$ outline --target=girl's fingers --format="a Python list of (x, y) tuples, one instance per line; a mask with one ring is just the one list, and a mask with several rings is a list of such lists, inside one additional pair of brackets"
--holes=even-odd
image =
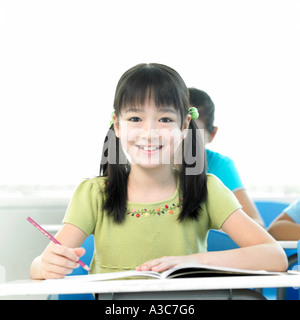
[(172, 268), (178, 265), (179, 261), (175, 258), (172, 258), (165, 261), (162, 261), (162, 262), (154, 266), (153, 266), (151, 270), (158, 272), (162, 272)]
[(190, 254), (192, 255), (176, 256), (166, 256), (158, 259), (154, 259), (146, 262), (136, 268), (137, 271), (147, 271), (152, 270), (158, 272), (162, 272), (174, 267), (185, 264), (189, 263), (191, 264), (195, 264), (204, 263), (199, 259), (199, 254), (195, 255), (196, 254)]
[(139, 271), (147, 271), (151, 270), (159, 272), (164, 271), (175, 266), (178, 262), (176, 258), (178, 258), (177, 257), (170, 257), (163, 257), (161, 258), (148, 261), (141, 265), (136, 268)]
[(155, 260), (151, 260), (144, 263), (136, 268), (139, 271), (147, 271), (152, 270), (150, 269), (160, 263), (160, 260), (162, 259), (153, 259)]
[(56, 244), (52, 244), (54, 245), (51, 248), (52, 253), (53, 253), (57, 255), (62, 256), (72, 261), (73, 261), (77, 262), (79, 259), (78, 254), (77, 256), (73, 249), (60, 245)]
[(73, 272), (73, 268), (70, 268), (58, 266), (53, 264), (49, 264), (48, 266), (47, 264), (47, 270), (46, 268), (45, 273), (50, 273), (58, 275), (55, 277), (62, 278), (66, 276), (64, 275), (71, 274)]
[(74, 252), (78, 257), (82, 257), (85, 253), (85, 249), (81, 247), (79, 248), (77, 248), (73, 249)]
[(57, 266), (64, 268), (73, 269), (78, 267), (78, 263), (76, 261), (70, 260), (69, 259), (64, 257), (65, 256), (53, 255), (54, 256), (50, 258), (52, 259), (48, 261), (49, 263), (49, 264)]
[(82, 256), (86, 251), (82, 248), (77, 248), (73, 249), (60, 245), (52, 243), (45, 251), (41, 258), (42, 263), (43, 267), (43, 272), (44, 278), (62, 278), (66, 275), (72, 273), (73, 269), (79, 267), (78, 261), (80, 256)]

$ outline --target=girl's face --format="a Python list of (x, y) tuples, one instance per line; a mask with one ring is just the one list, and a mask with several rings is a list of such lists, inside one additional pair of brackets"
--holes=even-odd
[(132, 165), (138, 165), (147, 168), (153, 168), (165, 164), (173, 164), (175, 154), (181, 144), (184, 134), (184, 129), (187, 129), (190, 121), (190, 114), (183, 122), (183, 128), (181, 128), (181, 121), (180, 116), (173, 106), (166, 106), (156, 107), (154, 101), (150, 100), (143, 105), (138, 107), (134, 106), (129, 106), (123, 109), (118, 119), (114, 115), (114, 126), (116, 135), (121, 141), (123, 149)]

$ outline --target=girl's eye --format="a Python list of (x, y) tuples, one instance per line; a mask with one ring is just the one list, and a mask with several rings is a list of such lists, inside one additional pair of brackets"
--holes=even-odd
[(137, 117), (131, 117), (129, 120), (129, 121), (134, 122), (140, 122), (141, 120), (141, 118)]
[(173, 121), (169, 118), (165, 117), (163, 118), (162, 118), (158, 121), (161, 122), (168, 123)]

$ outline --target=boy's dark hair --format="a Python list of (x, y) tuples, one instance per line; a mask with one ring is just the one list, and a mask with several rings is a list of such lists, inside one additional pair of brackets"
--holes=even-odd
[[(189, 105), (189, 97), (188, 90), (184, 82), (178, 73), (171, 68), (164, 65), (151, 63), (153, 64), (140, 64), (130, 69), (123, 74), (117, 85), (114, 102), (114, 108), (116, 116), (118, 117), (123, 107), (130, 105), (142, 105), (150, 99), (154, 100), (156, 106), (172, 105), (179, 112), (181, 119), (181, 127), (183, 126), (183, 122), (188, 113)], [(204, 144), (202, 139), (199, 135), (199, 131), (193, 120), (191, 119), (187, 136), (184, 140), (184, 150), (188, 150), (195, 159), (194, 163), (186, 163), (184, 155), (182, 163), (179, 167), (179, 191), (182, 198), (182, 208), (178, 220), (181, 221), (188, 218), (193, 219), (197, 219), (201, 205), (207, 198), (207, 187), (206, 166), (204, 152)], [(106, 137), (103, 148), (100, 169), (100, 176), (107, 176), (107, 182), (103, 207), (109, 216), (113, 217), (114, 222), (121, 223), (124, 221), (126, 213), (127, 195), (127, 182), (130, 171), (130, 166), (123, 151), (118, 139), (114, 133), (114, 126), (112, 125)], [(202, 170), (191, 174), (187, 174), (188, 170), (193, 170), (200, 161)], [(110, 161), (114, 158), (116, 161)], [(111, 157), (113, 153), (115, 157)]]
[(214, 120), (215, 106), (212, 100), (209, 95), (205, 92), (201, 90), (194, 88), (189, 88), (189, 97), (191, 106), (192, 106), (197, 108), (199, 113), (199, 118), (204, 122), (205, 128), (210, 134), (212, 134), (214, 129)]

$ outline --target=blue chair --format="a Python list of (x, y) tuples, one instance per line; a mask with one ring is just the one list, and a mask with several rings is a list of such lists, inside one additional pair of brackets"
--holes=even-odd
[(289, 203), (274, 201), (266, 201), (256, 200), (254, 203), (262, 218), (265, 224), (265, 227), (268, 228), (273, 220), (279, 216), (283, 211), (283, 210), (289, 206)]
[[(85, 264), (90, 265), (93, 256), (94, 250), (94, 238), (91, 234), (91, 236), (87, 237), (82, 246), (86, 251), (85, 255), (81, 258), (80, 258)], [(93, 294), (62, 294), (58, 295), (58, 300), (94, 300), (94, 298)], [(79, 275), (84, 275), (89, 273), (84, 269), (80, 267), (75, 269), (74, 269), (70, 276)]]
[(225, 233), (221, 231), (211, 229), (208, 234), (207, 241), (207, 251), (222, 251), (227, 250), (234, 249), (238, 248), (238, 245)]

